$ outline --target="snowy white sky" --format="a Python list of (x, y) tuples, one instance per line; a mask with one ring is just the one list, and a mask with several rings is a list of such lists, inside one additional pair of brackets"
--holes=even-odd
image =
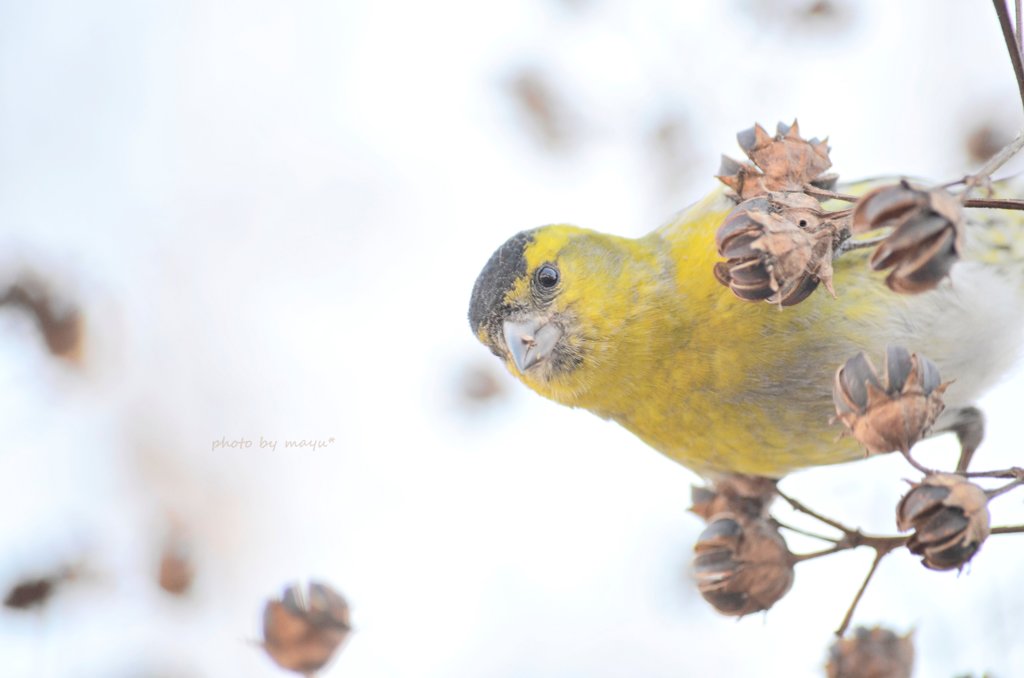
[[(963, 138), (980, 121), (1011, 131), (1020, 123), (1015, 87), (989, 2), (837, 2), (840, 18), (807, 22), (791, 18), (798, 1), (563, 0), (395, 2), (45, 2), (0, 4), (0, 283), (32, 269), (86, 315), (85, 358), (80, 369), (52, 359), (24, 314), (0, 310), (0, 586), (78, 562), (82, 572), (39, 615), (0, 611), (0, 676), (282, 676), (253, 646), (263, 599), (295, 579), (323, 577), (349, 598), (356, 631), (326, 676), (820, 676), (827, 644), (871, 558), (861, 551), (799, 566), (794, 590), (768, 614), (736, 621), (711, 612), (686, 579), (691, 546), (702, 525), (685, 510), (694, 476), (613, 425), (545, 401), (513, 382), (469, 333), (464, 314), (474, 277), (495, 247), (517, 230), (560, 220), (634, 236), (647, 231), (710, 188), (720, 152), (736, 155), (735, 131), (798, 116), (806, 134), (832, 137), (834, 167), (846, 178), (895, 173), (953, 179), (971, 169)], [(889, 558), (861, 605), (855, 622), (916, 630), (919, 676), (1016, 675), (1024, 666), (1019, 575), (1024, 543), (1005, 536), (990, 540), (965, 575), (929, 573), (905, 553)], [(886, 532), (907, 469), (895, 458), (799, 473), (785, 487), (821, 511)], [(186, 529), (198, 575), (190, 596), (173, 600), (154, 586), (153, 569), (171, 520)], [(987, 398), (991, 434), (978, 463), (1007, 466), (1020, 449), (1015, 430), (1022, 377)], [(527, 71), (551, 86), (562, 136), (545, 146), (511, 93), (510, 82)], [(220, 437), (334, 440), (319, 450), (211, 449)], [(466, 403), (459, 393), (466, 370), (493, 371), (504, 394), (486, 403)], [(996, 505), (997, 523), (1022, 520), (1020, 499), (1012, 494)], [(951, 441), (938, 439), (929, 458), (937, 464), (954, 456)], [(656, 130), (668, 122), (677, 130), (673, 143), (658, 142)]]

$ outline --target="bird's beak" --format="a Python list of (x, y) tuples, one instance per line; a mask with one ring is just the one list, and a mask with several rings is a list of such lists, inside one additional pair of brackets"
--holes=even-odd
[(522, 322), (504, 321), (503, 326), (504, 338), (519, 372), (523, 373), (549, 356), (562, 335), (561, 329), (553, 323), (536, 319), (530, 319)]

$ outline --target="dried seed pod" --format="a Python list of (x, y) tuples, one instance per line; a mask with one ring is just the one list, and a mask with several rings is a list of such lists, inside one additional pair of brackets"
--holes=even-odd
[(904, 347), (888, 346), (886, 354), (884, 380), (880, 377), (872, 363), (863, 352), (852, 358), (837, 370), (834, 382), (833, 396), (837, 417), (860, 443), (873, 455), (897, 450), (908, 453), (912, 446), (927, 434), (944, 407), (942, 396), (949, 383), (942, 383), (937, 366), (924, 356), (909, 353)]
[(710, 486), (693, 486), (691, 490), (691, 499), (692, 505), (689, 510), (707, 521), (722, 513), (730, 513), (752, 518), (766, 518), (768, 509), (776, 494), (777, 479), (736, 474), (728, 474), (716, 478)]
[(289, 586), (284, 591), (281, 600), (269, 600), (264, 609), (263, 629), (264, 637), (263, 647), (274, 662), (285, 669), (307, 675), (319, 670), (327, 663), (350, 632), (349, 608), (343, 597), (328, 586), (317, 582), (311, 582), (305, 595), (298, 585)]
[(693, 565), (698, 588), (704, 598), (722, 614), (740, 616), (768, 609), (787, 593), (793, 582), (793, 557), (774, 523), (762, 518), (747, 518), (731, 514), (719, 514), (713, 518), (700, 536), (694, 548), (695, 554)]
[(716, 233), (717, 252), (728, 260), (716, 263), (713, 271), (717, 280), (742, 299), (752, 301), (764, 300), (783, 306), (790, 306), (805, 300), (821, 282), (831, 291), (833, 251), (838, 227), (820, 209), (816, 199), (801, 193), (784, 193), (755, 198), (741, 203), (726, 217)]
[(870, 629), (859, 627), (851, 635), (839, 639), (831, 646), (826, 671), (827, 678), (910, 678), (912, 672), (914, 659), (914, 648), (911, 634), (901, 636), (881, 627)]
[(805, 184), (810, 183), (823, 187), (834, 185), (836, 176), (823, 174), (831, 165), (827, 143), (814, 138), (807, 141), (800, 136), (798, 124), (795, 120), (791, 127), (779, 122), (774, 138), (757, 123), (752, 129), (741, 131), (737, 136), (738, 143), (753, 164), (740, 162), (724, 156), (717, 178), (731, 189), (737, 202), (765, 195), (770, 192), (803, 191)]
[(892, 233), (882, 241), (870, 256), (869, 264), (873, 270), (892, 269), (886, 280), (887, 285), (897, 293), (914, 294), (933, 289), (947, 276), (963, 248), (964, 214), (960, 201), (946, 190), (939, 188), (926, 191), (913, 188), (905, 180), (898, 184), (878, 188), (861, 197), (854, 209), (851, 225), (852, 233), (860, 233), (891, 226)]
[(902, 532), (913, 528), (914, 532), (907, 545), (911, 552), (921, 556), (925, 567), (936, 570), (960, 569), (973, 557), (989, 534), (990, 518), (987, 507), (988, 497), (983, 489), (960, 476), (952, 474), (931, 474), (912, 486), (911, 490), (902, 498), (897, 508), (897, 525)]

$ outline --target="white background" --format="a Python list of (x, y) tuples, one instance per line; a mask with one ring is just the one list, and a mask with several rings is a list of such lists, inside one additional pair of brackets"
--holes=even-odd
[[(511, 380), (468, 330), (465, 314), (472, 282), (493, 249), (518, 230), (560, 220), (631, 236), (646, 232), (712, 187), (720, 153), (737, 154), (736, 131), (798, 116), (805, 134), (831, 137), (834, 166), (846, 179), (894, 173), (954, 180), (972, 168), (963, 140), (981, 122), (1013, 134), (1022, 113), (994, 14), (986, 1), (835, 2), (836, 14), (801, 19), (808, 2), (758, 0), (715, 2), (568, 0), (389, 2), (45, 2), (0, 4), (0, 277), (5, 285), (28, 269), (86, 317), (84, 363), (72, 367), (47, 355), (30, 318), (0, 309), (0, 589), (72, 562), (79, 572), (38, 614), (0, 610), (0, 676), (281, 676), (255, 647), (263, 601), (291, 580), (322, 577), (350, 599), (356, 631), (325, 676), (818, 676), (835, 629), (872, 556), (859, 551), (799, 566), (794, 590), (768, 614), (736, 621), (716, 614), (694, 592), (687, 566), (700, 522), (685, 511), (693, 475), (606, 421), (544, 401)], [(992, 538), (964, 574), (928, 572), (904, 552), (886, 560), (854, 620), (916, 633), (919, 676), (1022, 674), (1021, 538)], [(783, 486), (825, 513), (887, 533), (909, 469), (896, 458), (798, 473)], [(985, 400), (991, 431), (978, 464), (1019, 464), (1019, 377)], [(153, 571), (171, 523), (187, 534), (198, 576), (188, 597), (173, 599), (155, 587)], [(529, 72), (550, 89), (557, 135), (547, 142), (509, 84)], [(483, 403), (465, 400), (465, 376), (482, 370), (497, 377), (503, 393)], [(994, 506), (997, 523), (1021, 521), (1020, 496), (1010, 494)], [(931, 463), (950, 463), (954, 444), (938, 439), (924, 455)], [(284, 439), (334, 440), (317, 451), (283, 449)], [(256, 440), (251, 449), (211, 449), (220, 438)], [(260, 435), (279, 441), (276, 451), (257, 449)], [(676, 132), (669, 142), (656, 131), (668, 123)]]

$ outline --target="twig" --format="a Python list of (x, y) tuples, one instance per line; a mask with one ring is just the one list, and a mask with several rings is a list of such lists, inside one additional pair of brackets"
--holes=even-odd
[[(839, 627), (834, 633), (840, 638), (849, 627), (854, 613), (882, 559), (894, 550), (906, 545), (911, 536), (886, 536), (866, 535), (814, 511), (776, 488), (777, 494), (795, 510), (805, 514), (843, 533), (843, 539), (833, 540), (787, 526), (776, 520), (778, 526), (811, 536), (833, 542), (832, 546), (818, 551), (793, 556), (793, 564), (800, 563), (863, 546), (869, 546), (875, 550), (875, 557), (865, 578), (850, 605)], [(999, 495), (1024, 484), (1024, 469), (1015, 467), (1010, 469), (972, 474), (962, 473), (958, 475), (972, 475), (990, 477), (1010, 477), (1013, 481), (1003, 486), (986, 492), (989, 499)], [(991, 528), (990, 534), (1024, 533), (1024, 525)], [(903, 455), (917, 468), (930, 472), (911, 458), (907, 452)]]
[(1024, 210), (1024, 200), (1018, 199), (969, 199), (962, 202), (965, 207), (980, 208), (989, 208), (1013, 210)]
[[(904, 544), (909, 537), (901, 536), (888, 536), (866, 535), (858, 529), (853, 529), (826, 517), (812, 510), (797, 500), (793, 499), (776, 488), (777, 494), (785, 501), (791, 505), (794, 509), (811, 517), (842, 532), (844, 536), (836, 542), (835, 552), (856, 548), (860, 546), (869, 546), (876, 549), (891, 550)], [(823, 551), (820, 555), (824, 555)]]
[(856, 240), (852, 238), (848, 238), (841, 243), (836, 249), (836, 257), (847, 252), (859, 249), (873, 247), (886, 240), (889, 235), (884, 235), (862, 240)]
[(1021, 50), (1018, 45), (1018, 38), (1015, 37), (1005, 0), (993, 0), (993, 5), (998, 16), (1005, 43), (1009, 52), (1021, 98), (1022, 107), (1024, 105), (1024, 65), (1021, 58)]
[(786, 524), (773, 517), (772, 518), (778, 527), (809, 537), (835, 544), (840, 543), (839, 539), (828, 537)]
[(1017, 487), (1024, 483), (1024, 478), (1016, 478), (1011, 482), (1001, 487), (986, 491), (986, 496), (990, 500)]
[(907, 462), (917, 470), (926, 475), (932, 475), (940, 472), (924, 466), (918, 462), (913, 458), (908, 450), (901, 450), (901, 453)]
[(976, 447), (968, 446), (962, 446), (960, 455), (956, 466), (955, 473), (960, 474), (967, 474), (970, 463), (976, 451)]
[(854, 203), (858, 201), (860, 197), (852, 195), (840, 193), (821, 188), (807, 182), (803, 186), (803, 192), (813, 197), (831, 199)]
[(1018, 52), (1024, 54), (1024, 43), (1022, 43), (1022, 37), (1024, 37), (1021, 26), (1022, 18), (1022, 0), (1015, 0), (1015, 19), (1014, 30), (1016, 38), (1016, 45)]
[(1024, 533), (1024, 525), (1015, 525), (1013, 526), (1005, 526), (992, 528), (990, 531), (990, 534), (1003, 534), (1020, 533)]
[(1024, 478), (1024, 468), (1016, 467), (993, 471), (966, 472), (956, 474), (968, 478), (1008, 478), (1018, 480)]
[[(1015, 139), (993, 156), (976, 172), (957, 183), (965, 183), (967, 188), (961, 196), (961, 200), (966, 200), (966, 197), (972, 189), (985, 181), (1024, 147), (1024, 132), (1020, 132)], [(1001, 0), (996, 0), (997, 4)]]
[(854, 612), (862, 597), (868, 585), (876, 571), (880, 562), (895, 546), (886, 549), (882, 548), (876, 548), (876, 556), (860, 588), (856, 594), (839, 627), (835, 632), (836, 637), (842, 637), (849, 626)]
[(857, 532), (837, 522), (827, 518), (810, 509), (798, 501), (790, 497), (777, 488), (776, 489), (777, 494), (785, 501), (791, 505), (793, 509), (810, 516), (825, 524), (834, 528), (847, 535)]
[[(1022, 61), (1020, 16), (1021, 6), (1020, 0), (1016, 1), (1017, 24), (1015, 29), (1011, 21), (1005, 0), (993, 0), (993, 5), (997, 14), (1004, 39), (1012, 64), (1022, 104), (1024, 107), (1024, 65)], [(965, 178), (962, 183), (966, 183), (966, 189), (961, 196), (961, 200), (966, 200), (968, 194), (978, 185), (985, 182), (998, 169), (1024, 147), (1024, 131), (1009, 144), (986, 162), (981, 169)]]
[(851, 547), (843, 543), (836, 543), (835, 545), (829, 548), (818, 551), (805, 554), (794, 555), (793, 559), (793, 563), (799, 563), (847, 550)]

